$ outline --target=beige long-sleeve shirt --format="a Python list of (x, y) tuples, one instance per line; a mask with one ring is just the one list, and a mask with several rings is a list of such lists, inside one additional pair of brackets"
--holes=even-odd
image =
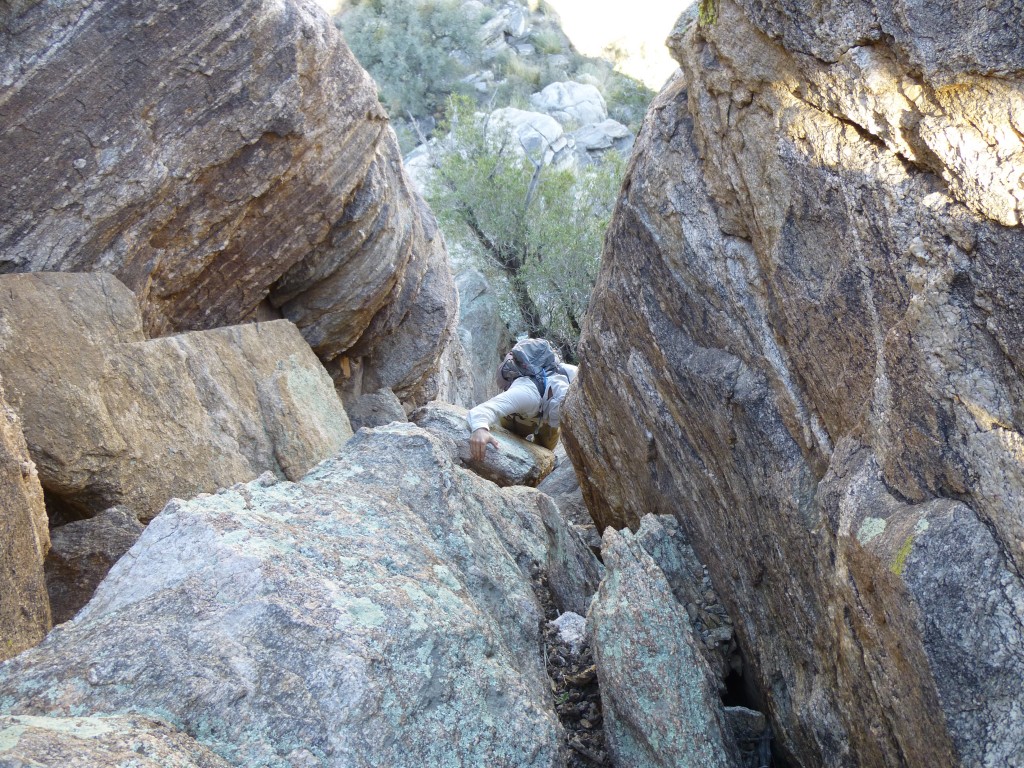
[[(517, 413), (523, 421), (535, 425), (540, 420), (541, 410), (541, 397), (534, 382), (529, 377), (522, 377), (512, 382), (509, 389), (474, 407), (467, 415), (467, 421), (471, 432), (479, 428), (488, 428), (499, 423), (502, 417)], [(577, 366), (564, 364), (570, 382), (576, 377)]]

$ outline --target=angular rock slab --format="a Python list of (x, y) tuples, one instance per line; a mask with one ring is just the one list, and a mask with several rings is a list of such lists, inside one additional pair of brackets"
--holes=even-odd
[(453, 457), (463, 465), (485, 478), (502, 487), (520, 485), (535, 487), (553, 470), (555, 461), (553, 452), (533, 444), (500, 427), (492, 427), (491, 434), (499, 441), (499, 447), (488, 446), (485, 458), (478, 462), (471, 458), (469, 443), (470, 434), (466, 418), (467, 410), (458, 406), (440, 402), (434, 402), (417, 410), (410, 415), (411, 420), (425, 429), (444, 438), (451, 447)]
[(51, 627), (51, 614), (43, 574), (43, 560), (50, 546), (47, 518), (42, 491), (34, 464), (30, 458), (18, 417), (5, 401), (3, 387), (0, 379), (0, 662), (39, 642)]
[(600, 685), (607, 747), (615, 765), (684, 768), (699, 766), (710, 768), (730, 768), (737, 763), (714, 677), (697, 647), (700, 640), (694, 636), (685, 613), (675, 600), (664, 574), (630, 532), (605, 531), (603, 552), (606, 575), (590, 607), (587, 622)]
[(1, 187), (8, 192), (0, 203), (0, 271), (106, 271), (116, 275), (138, 296), (148, 336), (240, 324), (253, 319), (266, 301), (294, 322), (325, 364), (349, 355), (358, 342), (377, 353), (366, 369), (382, 371), (399, 396), (421, 405), (439, 393), (417, 391), (455, 335), (457, 304), (443, 244), (432, 217), (403, 174), (399, 146), (368, 75), (357, 63), (324, 11), (306, 0), (192, 0), (139, 5), (125, 0), (91, 0), (74, 4), (22, 3), (0, 6), (3, 51), (10, 53), (0, 65)]
[(293, 324), (281, 320), (145, 340), (134, 296), (112, 276), (99, 274), (33, 273), (0, 276), (0, 369), (8, 383), (11, 404), (21, 415), (30, 452), (37, 462), (43, 487), (79, 518), (123, 503), (147, 521), (173, 496), (186, 497), (249, 480), (268, 470), (295, 480), (340, 447), (352, 432), (332, 381)]
[[(338, 456), (324, 462), (299, 483), (278, 482), (271, 476), (219, 493), (171, 503), (109, 574), (90, 603), (72, 621), (59, 626), (44, 643), (0, 668), (0, 709), (11, 714), (156, 713), (234, 765), (279, 768), (291, 765), (420, 767), (430, 765), (562, 766), (560, 733), (540, 652), (540, 612), (528, 578), (543, 549), (537, 505), (541, 495), (529, 489), (502, 490), (453, 465), (443, 441), (409, 423), (361, 431)], [(532, 516), (535, 533), (522, 523)]]
[(230, 764), (191, 738), (157, 720), (135, 716), (60, 717), (0, 716), (0, 764), (7, 766), (59, 766), (63, 768), (227, 768)]
[(68, 620), (89, 601), (98, 585), (117, 561), (138, 539), (145, 528), (126, 507), (114, 507), (87, 520), (75, 521), (53, 528), (50, 533), (51, 546), (44, 562), (45, 578), (54, 623), (58, 624)]

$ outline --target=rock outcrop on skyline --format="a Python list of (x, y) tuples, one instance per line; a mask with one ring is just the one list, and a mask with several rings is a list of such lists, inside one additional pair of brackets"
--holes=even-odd
[(457, 300), (443, 242), (430, 212), (405, 178), (398, 145), (369, 76), (360, 67), (325, 14), (311, 0), (130, 3), (125, 0), (92, 0), (72, 3), (14, 3), (0, 8), (0, 158), (0, 272), (99, 271), (114, 274), (138, 296), (147, 336), (210, 329), (275, 316), (292, 320), (341, 385), (361, 391), (387, 386), (412, 406), (447, 395), (437, 375), (441, 356), (456, 340)]
[(971, 2), (951, 8), (882, 0), (827, 5), (720, 0), (716, 22), (702, 26), (691, 13), (670, 39), (683, 72), (657, 97), (641, 133), (606, 243), (603, 266), (581, 343), (582, 370), (567, 410), (565, 439), (597, 526), (636, 526), (649, 511), (676, 515), (729, 610), (744, 659), (744, 683), (764, 701), (779, 754), (796, 766), (1003, 765), (1022, 763), (1024, 634), (1021, 572), (1024, 568), (1024, 322), (1024, 231), (1020, 226), (1024, 154), (1024, 52), (1020, 8)]

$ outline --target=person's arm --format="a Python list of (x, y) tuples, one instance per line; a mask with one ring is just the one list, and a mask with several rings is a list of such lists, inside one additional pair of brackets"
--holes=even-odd
[(472, 434), (470, 439), (471, 457), (478, 461), (485, 457), (487, 444), (492, 444), (497, 448), (499, 443), (490, 433), (490, 427), (498, 423), (502, 417), (517, 413), (532, 416), (540, 410), (540, 398), (535, 385), (526, 377), (515, 380), (507, 391), (499, 394), (471, 409), (467, 415), (467, 421)]

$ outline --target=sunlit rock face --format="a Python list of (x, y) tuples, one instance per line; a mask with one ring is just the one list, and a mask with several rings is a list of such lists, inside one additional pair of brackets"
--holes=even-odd
[(1001, 765), (1022, 762), (1024, 611), (1020, 573), (1024, 565), (1024, 233), (1020, 228), (1024, 158), (1024, 51), (1019, 40), (1020, 10), (882, 2), (834, 4), (723, 2), (715, 25), (680, 24), (671, 40), (683, 73), (663, 91), (647, 116), (606, 245), (604, 263), (581, 345), (580, 381), (568, 406), (566, 442), (597, 525), (634, 526), (648, 511), (676, 514), (730, 610), (753, 682), (772, 720), (777, 746), (793, 765)]
[(237, 324), (268, 308), (291, 320), (344, 386), (359, 388), (355, 374), (395, 390), (404, 401), (417, 405), (438, 395), (438, 360), (455, 333), (457, 301), (442, 239), (430, 213), (406, 180), (397, 143), (368, 76), (357, 64), (326, 15), (307, 0), (131, 3), (123, 0), (81, 0), (69, 3), (13, 3), (0, 8), (0, 155), (5, 159), (0, 170), (0, 271), (111, 271), (140, 297), (147, 336)]

